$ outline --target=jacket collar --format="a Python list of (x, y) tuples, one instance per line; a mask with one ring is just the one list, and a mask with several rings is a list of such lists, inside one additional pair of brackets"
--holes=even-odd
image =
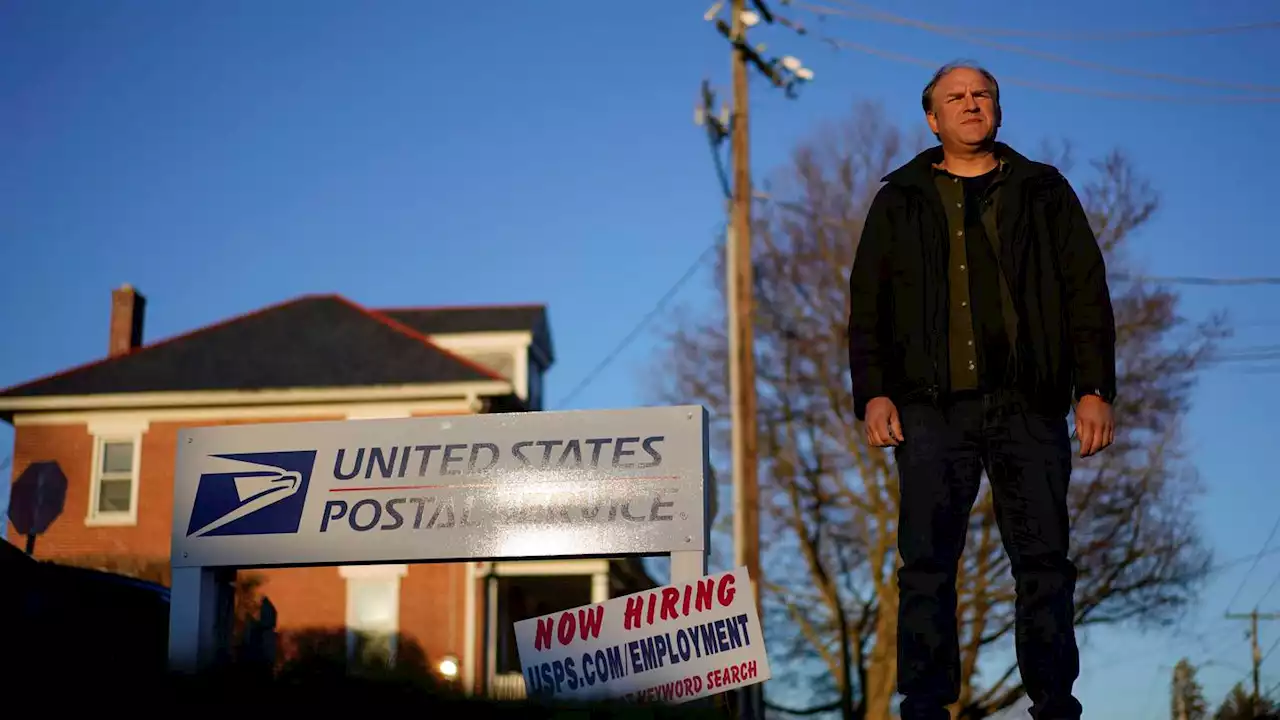
[[(942, 146), (938, 145), (923, 151), (901, 166), (886, 175), (881, 181), (904, 187), (925, 187), (931, 185), (934, 167), (943, 160)], [(1009, 180), (1016, 181), (1047, 175), (1059, 174), (1058, 170), (1052, 166), (1030, 160), (1002, 142), (995, 142), (996, 157), (1009, 164)]]

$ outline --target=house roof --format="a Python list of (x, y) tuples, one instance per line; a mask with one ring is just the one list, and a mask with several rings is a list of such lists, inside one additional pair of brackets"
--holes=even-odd
[(457, 307), (437, 308), (402, 308), (380, 309), (379, 312), (426, 335), (441, 335), (461, 333), (522, 331), (533, 333), (533, 344), (545, 354), (549, 363), (553, 361), (554, 357), (548, 324), (546, 307), (541, 305), (512, 305), (508, 306)]
[(546, 315), (541, 308), (466, 309), (457, 313), (448, 309), (380, 312), (369, 310), (337, 295), (304, 296), (111, 357), (0, 391), (0, 398), (151, 392), (229, 390), (274, 390), (298, 388), (384, 386), (388, 385), (506, 381), (492, 372), (432, 343), (426, 335), (430, 327), (450, 328), (433, 332), (487, 331), (501, 325), (513, 329), (520, 321)]

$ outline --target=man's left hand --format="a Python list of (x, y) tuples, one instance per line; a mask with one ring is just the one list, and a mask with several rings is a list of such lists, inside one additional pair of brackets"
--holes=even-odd
[(1087, 458), (1110, 446), (1114, 442), (1115, 430), (1112, 408), (1103, 398), (1096, 395), (1084, 395), (1078, 402), (1075, 410), (1076, 434), (1080, 441), (1080, 458)]

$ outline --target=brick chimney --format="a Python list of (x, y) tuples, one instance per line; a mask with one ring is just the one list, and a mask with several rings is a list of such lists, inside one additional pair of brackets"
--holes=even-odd
[(145, 297), (136, 291), (130, 284), (126, 283), (119, 288), (112, 291), (112, 298), (109, 343), (109, 358), (125, 354), (141, 345), (146, 302)]

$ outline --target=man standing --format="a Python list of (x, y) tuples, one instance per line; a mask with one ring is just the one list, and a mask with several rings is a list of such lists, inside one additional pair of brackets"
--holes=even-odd
[(941, 142), (888, 175), (871, 205), (850, 276), (849, 355), (856, 414), (873, 446), (894, 448), (900, 490), (899, 525), (898, 686), (903, 720), (949, 719), (945, 706), (957, 701), (960, 686), (956, 608), (956, 572), (984, 468), (990, 480), (998, 524), (1016, 583), (1016, 652), (1023, 681), (1037, 720), (1080, 720), (1082, 709), (1071, 690), (1080, 670), (1073, 624), (1076, 570), (1069, 556), (1068, 482), (1072, 463), (1067, 414), (1073, 404), (1081, 457), (1091, 456), (1113, 443), (1112, 403), (1115, 395), (1115, 326), (1102, 253), (1075, 192), (1056, 168), (1029, 160), (995, 138), (1001, 122), (999, 87), (992, 74), (979, 67), (953, 63), (938, 70), (921, 94), (927, 123)]

